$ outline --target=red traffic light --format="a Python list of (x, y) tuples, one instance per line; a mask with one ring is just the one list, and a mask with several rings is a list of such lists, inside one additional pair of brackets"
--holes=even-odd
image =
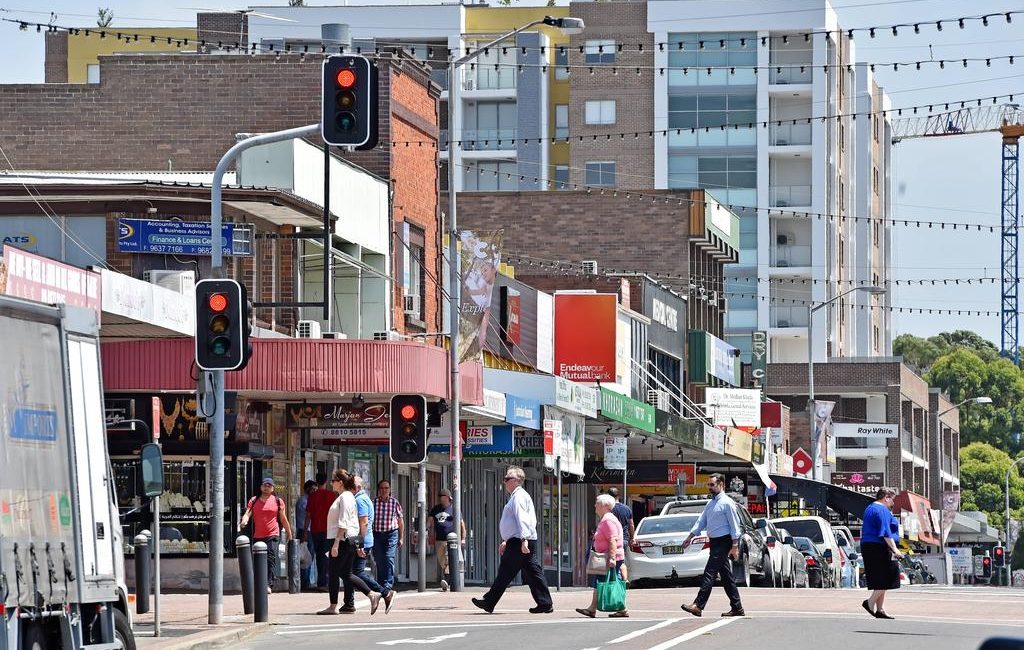
[(218, 313), (225, 311), (228, 307), (229, 303), (228, 296), (223, 293), (215, 293), (208, 296), (208, 306), (211, 311)]
[(1001, 547), (996, 547), (994, 550), (994, 555), (997, 557), (1002, 556), (1004, 553), (1004, 549)]
[(336, 77), (336, 80), (339, 87), (343, 89), (349, 89), (356, 85), (357, 78), (355, 72), (352, 70), (347, 68), (339, 71)]
[(400, 410), (400, 416), (405, 420), (412, 420), (416, 418), (417, 414), (417, 410), (414, 406), (410, 404), (405, 404)]
[(987, 565), (991, 564), (991, 558), (989, 557), (984, 557), (982, 563), (983, 561), (983, 565)]

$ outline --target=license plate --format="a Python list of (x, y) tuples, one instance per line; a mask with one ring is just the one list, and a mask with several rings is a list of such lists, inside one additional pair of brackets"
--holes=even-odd
[(662, 547), (662, 555), (681, 554), (685, 552), (684, 546), (679, 545), (670, 545)]

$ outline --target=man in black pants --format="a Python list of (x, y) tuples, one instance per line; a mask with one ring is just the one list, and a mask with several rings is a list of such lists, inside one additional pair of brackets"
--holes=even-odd
[(740, 523), (737, 510), (738, 506), (725, 492), (724, 476), (716, 473), (710, 476), (708, 486), (712, 496), (701, 515), (687, 536), (682, 545), (685, 550), (694, 535), (698, 535), (705, 531), (710, 541), (710, 556), (703, 575), (701, 587), (693, 604), (682, 604), (681, 608), (695, 616), (700, 617), (712, 590), (716, 576), (721, 576), (722, 585), (730, 601), (730, 610), (721, 615), (725, 617), (741, 616), (745, 615), (733, 574), (730, 559), (739, 560)]
[(537, 533), (537, 521), (533, 501), (522, 486), (526, 475), (520, 467), (512, 466), (505, 472), (504, 483), (505, 489), (510, 495), (500, 521), (500, 533), (503, 540), (499, 546), (500, 563), (497, 576), (489, 591), (481, 598), (472, 598), (473, 605), (491, 613), (516, 574), (521, 572), (524, 582), (529, 586), (536, 606), (529, 609), (531, 614), (553, 613), (553, 604), (538, 556)]

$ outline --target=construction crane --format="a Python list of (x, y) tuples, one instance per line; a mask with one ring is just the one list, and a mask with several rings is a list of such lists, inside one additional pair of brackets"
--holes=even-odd
[(1002, 165), (1001, 206), (1001, 306), (1000, 310), (1001, 328), (1001, 353), (1019, 365), (1019, 195), (1019, 140), (1024, 134), (1024, 111), (1016, 104), (966, 107), (939, 113), (893, 119), (893, 144), (907, 139), (966, 135), (998, 131), (1002, 137), (1001, 153)]

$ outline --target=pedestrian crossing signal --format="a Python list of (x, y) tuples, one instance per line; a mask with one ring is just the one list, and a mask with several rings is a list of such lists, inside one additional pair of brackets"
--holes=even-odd
[(1004, 547), (1000, 546), (996, 546), (993, 551), (994, 563), (996, 567), (1001, 567), (1005, 566), (1005, 551)]

